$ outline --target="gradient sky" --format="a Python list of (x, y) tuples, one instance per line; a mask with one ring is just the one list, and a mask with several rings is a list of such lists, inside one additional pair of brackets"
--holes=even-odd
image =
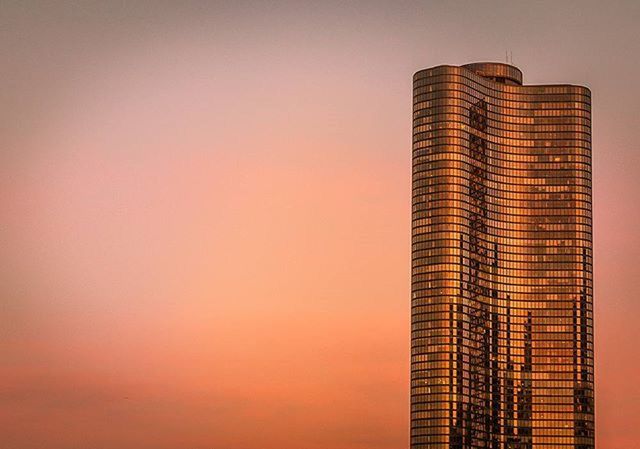
[(5, 449), (392, 449), (408, 447), (411, 74), (422, 67), (503, 59), (507, 49), (528, 83), (585, 83), (593, 92), (597, 440), (599, 449), (632, 448), (640, 444), (639, 320), (640, 312), (640, 155), (637, 132), (640, 113), (639, 2), (594, 1), (300, 2), (91, 2), (0, 2), (0, 436)]

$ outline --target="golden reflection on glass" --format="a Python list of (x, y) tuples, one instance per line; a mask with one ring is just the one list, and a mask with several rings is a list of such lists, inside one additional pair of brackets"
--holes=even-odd
[(570, 85), (522, 86), (522, 72), (513, 66), (497, 63), (477, 63), (460, 67), (441, 66), (417, 72), (414, 77), (412, 221), (412, 348), (411, 371), (411, 449), (430, 448), (552, 449), (559, 448), (593, 449), (594, 441), (591, 168), (591, 92), (585, 87)]

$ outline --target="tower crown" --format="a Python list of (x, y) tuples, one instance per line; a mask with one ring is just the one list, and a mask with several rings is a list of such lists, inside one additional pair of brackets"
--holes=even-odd
[(516, 85), (522, 85), (523, 79), (522, 72), (515, 66), (507, 64), (495, 62), (480, 62), (463, 65), (462, 67), (467, 69), (481, 76), (503, 84)]

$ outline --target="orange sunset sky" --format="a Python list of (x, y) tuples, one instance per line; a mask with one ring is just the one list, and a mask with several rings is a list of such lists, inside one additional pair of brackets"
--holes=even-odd
[(6, 0), (0, 4), (0, 448), (7, 449), (399, 449), (408, 447), (411, 78), (414, 71), (429, 66), (491, 60), (503, 61), (507, 49), (528, 83), (572, 83), (588, 85), (593, 93), (596, 382), (597, 445), (601, 449), (640, 448), (640, 326), (640, 152), (639, 147), (640, 1), (600, 1), (198, 2), (51, 2)]

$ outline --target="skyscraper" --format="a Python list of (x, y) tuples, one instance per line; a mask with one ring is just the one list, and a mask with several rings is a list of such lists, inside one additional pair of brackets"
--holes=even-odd
[(522, 72), (514, 66), (498, 63), (477, 63), (460, 66), (437, 66), (414, 74), (412, 226), (411, 448), (587, 449), (594, 448), (594, 424), (590, 90), (576, 85), (522, 85)]

